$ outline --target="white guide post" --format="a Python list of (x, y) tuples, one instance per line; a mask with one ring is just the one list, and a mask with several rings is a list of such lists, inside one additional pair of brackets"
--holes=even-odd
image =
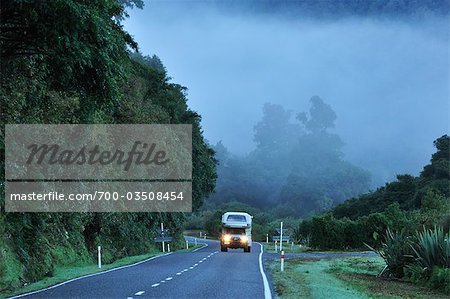
[(101, 246), (98, 246), (98, 268), (101, 268), (102, 267), (101, 256)]
[[(166, 242), (162, 241), (162, 251), (165, 252), (165, 243)], [(163, 233), (164, 227), (162, 222), (161, 225), (161, 233)]]
[(280, 227), (280, 251), (282, 251), (283, 234), (283, 222), (281, 222)]

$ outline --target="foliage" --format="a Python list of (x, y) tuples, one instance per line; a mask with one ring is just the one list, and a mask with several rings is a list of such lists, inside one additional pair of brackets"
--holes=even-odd
[(433, 269), (430, 277), (426, 284), (430, 287), (434, 289), (442, 290), (445, 294), (450, 295), (450, 268), (444, 268), (434, 267)]
[(174, 247), (182, 245), (182, 227), (186, 216), (179, 213), (4, 213), (4, 125), (26, 123), (53, 123), (148, 124), (155, 123), (178, 124), (192, 124), (192, 157), (193, 171), (192, 189), (194, 210), (201, 206), (206, 196), (213, 191), (216, 179), (214, 153), (203, 138), (200, 115), (188, 108), (186, 88), (171, 82), (161, 61), (155, 56), (150, 57), (135, 53), (131, 54), (130, 50), (137, 49), (137, 45), (119, 23), (126, 17), (126, 7), (142, 7), (143, 2), (139, 0), (113, 0), (85, 1), (81, 0), (31, 1), (8, 0), (2, 1), (0, 29), (1, 56), (0, 63), (2, 74), (0, 81), (0, 122), (2, 126), (0, 137), (0, 251), (0, 289), (11, 289), (53, 274), (55, 266), (73, 266), (93, 263), (98, 245), (102, 246), (104, 261), (108, 263), (127, 256), (141, 254), (153, 249), (154, 245), (152, 241), (157, 227), (163, 221), (174, 237)]
[[(434, 141), (434, 144), (437, 150), (432, 156), (431, 163), (425, 166), (419, 177), (415, 177), (410, 175), (398, 175), (396, 181), (387, 184), (374, 192), (350, 199), (339, 205), (333, 208), (332, 212), (337, 218), (346, 217), (353, 219), (376, 212), (382, 212), (393, 203), (398, 203), (402, 210), (411, 210), (426, 209), (428, 205), (440, 205), (439, 209), (434, 208), (435, 211), (441, 211), (437, 218), (442, 221), (446, 211), (448, 211), (450, 194), (450, 147), (449, 149), (450, 138), (448, 135), (444, 135)], [(432, 204), (430, 200), (437, 201)]]
[(389, 229), (387, 229), (381, 249), (377, 250), (373, 249), (372, 247), (368, 246), (371, 250), (376, 251), (384, 260), (386, 264), (386, 268), (379, 274), (379, 276), (386, 277), (393, 277), (400, 278), (404, 276), (404, 272), (405, 268), (411, 261), (413, 259), (411, 247), (411, 239), (402, 232), (394, 232)]
[(411, 245), (415, 258), (415, 263), (408, 269), (414, 280), (429, 280), (434, 275), (436, 280), (440, 276), (435, 272), (440, 272), (435, 268), (450, 268), (450, 232), (444, 233), (444, 232), (442, 227), (436, 227), (433, 229), (429, 229), (418, 232), (416, 237), (417, 241)]
[(229, 152), (220, 141), (214, 148), (219, 162), (218, 171), (217, 192), (211, 196), (211, 201), (220, 204), (232, 201), (238, 201), (256, 207), (264, 209), (272, 209), (276, 217), (304, 216), (328, 209), (350, 197), (368, 190), (370, 179), (369, 173), (344, 160), (342, 150), (343, 143), (339, 136), (328, 131), (333, 128), (337, 116), (331, 107), (320, 98), (316, 96), (310, 99), (311, 106), (308, 114), (304, 112), (298, 114), (296, 121), (291, 121), (292, 111), (286, 110), (281, 105), (269, 104), (264, 105), (262, 119), (254, 127), (254, 138), (257, 148), (244, 157), (238, 157)]

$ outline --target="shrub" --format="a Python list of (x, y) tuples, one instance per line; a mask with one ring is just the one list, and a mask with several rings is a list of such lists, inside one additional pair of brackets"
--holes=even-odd
[(384, 242), (382, 242), (381, 249), (377, 250), (374, 249), (368, 245), (367, 246), (372, 250), (376, 252), (385, 260), (386, 266), (378, 276), (385, 277), (389, 277), (402, 278), (405, 273), (405, 267), (413, 261), (412, 249), (410, 245), (411, 239), (402, 232), (393, 232), (388, 228), (384, 237)]
[(447, 294), (450, 294), (450, 269), (446, 268), (434, 267), (431, 274), (430, 278), (427, 284), (429, 287), (440, 290)]
[(431, 281), (431, 277), (435, 275), (435, 279), (438, 279), (435, 268), (450, 268), (450, 233), (444, 233), (443, 227), (436, 227), (433, 229), (425, 230), (417, 234), (415, 243), (410, 244), (415, 256), (415, 262), (408, 267), (408, 272), (414, 282), (421, 282)]

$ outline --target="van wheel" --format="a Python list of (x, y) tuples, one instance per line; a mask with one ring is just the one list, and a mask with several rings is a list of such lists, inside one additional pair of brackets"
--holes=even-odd
[(244, 252), (251, 252), (251, 246), (246, 247), (244, 248)]
[(221, 246), (221, 252), (227, 252), (227, 250), (228, 248), (224, 246)]

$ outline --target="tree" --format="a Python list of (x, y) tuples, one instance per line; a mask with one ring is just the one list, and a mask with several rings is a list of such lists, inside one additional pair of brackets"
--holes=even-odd
[[(26, 61), (40, 65), (41, 76), (53, 89), (66, 92), (80, 92), (84, 94), (93, 96), (99, 101), (117, 99), (119, 87), (125, 75), (124, 67), (128, 58), (127, 46), (137, 50), (137, 44), (128, 33), (124, 31), (120, 21), (126, 15), (124, 6), (118, 0), (85, 1), (81, 0), (62, 0), (46, 1), (32, 0), (28, 1), (12, 0), (2, 0), (0, 34), (1, 62), (2, 72), (8, 73), (13, 72), (18, 63)], [(124, 1), (128, 6), (135, 2), (141, 7), (140, 1)]]

